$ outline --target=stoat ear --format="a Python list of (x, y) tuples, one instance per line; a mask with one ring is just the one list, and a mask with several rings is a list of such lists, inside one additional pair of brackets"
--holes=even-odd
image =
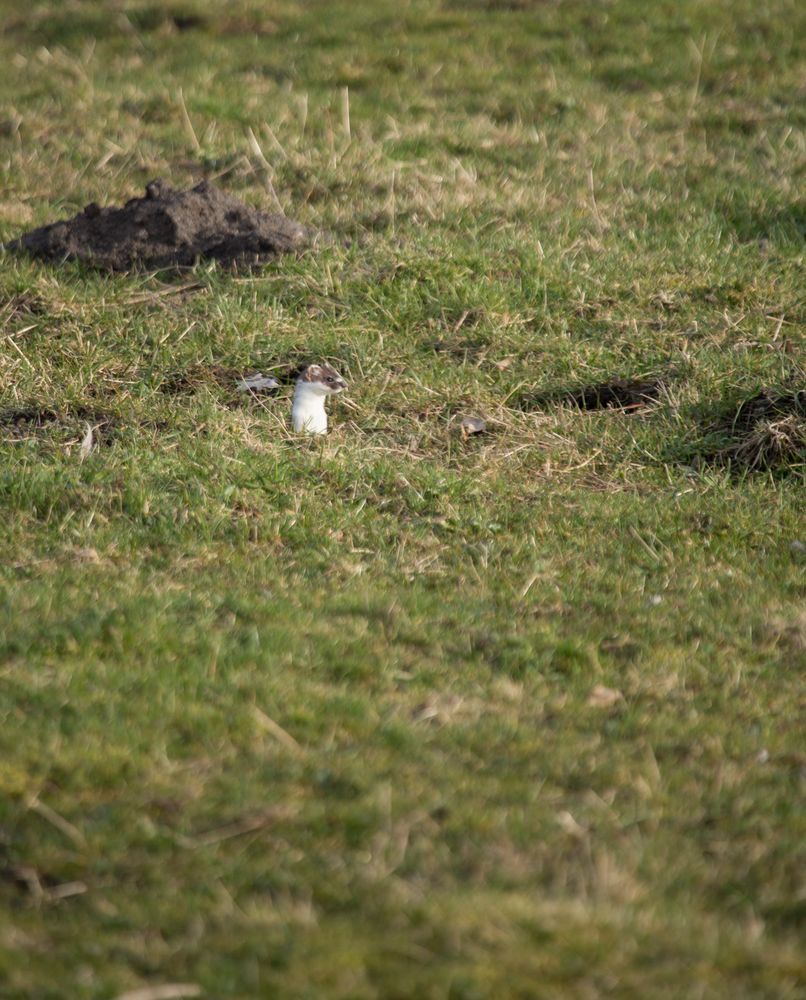
[(303, 374), (306, 381), (317, 381), (321, 379), (323, 373), (320, 365), (316, 364), (311, 364), (304, 369)]

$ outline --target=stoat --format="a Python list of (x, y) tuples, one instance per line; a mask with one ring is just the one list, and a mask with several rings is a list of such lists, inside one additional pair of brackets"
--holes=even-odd
[(312, 434), (326, 434), (328, 424), (325, 403), (327, 396), (341, 392), (347, 388), (347, 384), (334, 368), (327, 364), (312, 364), (303, 369), (297, 379), (293, 398), (291, 415), (294, 431)]

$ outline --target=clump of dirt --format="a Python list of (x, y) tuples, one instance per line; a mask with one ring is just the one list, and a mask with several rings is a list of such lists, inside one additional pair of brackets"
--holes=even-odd
[(706, 428), (710, 435), (722, 440), (719, 445), (705, 449), (695, 456), (695, 464), (706, 464), (726, 466), (748, 470), (777, 470), (806, 465), (806, 388), (792, 392), (773, 392), (765, 390), (742, 402), (733, 413), (710, 423)]
[(159, 180), (147, 184), (145, 197), (131, 199), (122, 207), (101, 207), (93, 202), (72, 219), (60, 221), (32, 230), (8, 245), (47, 260), (75, 259), (96, 268), (116, 271), (149, 270), (177, 266), (191, 266), (201, 259), (214, 260), (226, 265), (256, 266), (265, 263), (280, 254), (296, 251), (311, 242), (313, 232), (283, 215), (266, 213), (247, 205), (206, 181), (189, 190), (180, 191)]
[(589, 385), (574, 389), (570, 389), (531, 395), (523, 397), (520, 404), (526, 410), (541, 409), (555, 404), (574, 405), (580, 409), (589, 411), (607, 409), (618, 409), (626, 411), (633, 411), (647, 407), (659, 399), (667, 384), (663, 379), (615, 380), (611, 382)]

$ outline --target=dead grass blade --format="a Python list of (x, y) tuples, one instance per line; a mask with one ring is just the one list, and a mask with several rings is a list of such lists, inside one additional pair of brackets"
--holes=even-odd
[(86, 839), (80, 830), (50, 807), (34, 796), (27, 803), (28, 809), (40, 816), (61, 832), (78, 847), (85, 847)]
[(253, 705), (253, 711), (255, 718), (260, 726), (279, 743), (287, 749), (296, 755), (304, 755), (304, 749), (293, 736), (258, 707)]

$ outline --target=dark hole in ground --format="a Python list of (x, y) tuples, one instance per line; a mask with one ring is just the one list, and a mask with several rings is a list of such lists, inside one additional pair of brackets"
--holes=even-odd
[(26, 292), (21, 292), (6, 296), (0, 295), (0, 318), (7, 319), (15, 319), (22, 316), (41, 315), (46, 312), (45, 304), (34, 295)]
[(485, 359), (488, 348), (488, 344), (478, 338), (468, 337), (444, 339), (433, 341), (430, 345), (435, 353), (445, 355), (453, 359), (460, 361)]
[(620, 380), (523, 396), (520, 401), (521, 409), (528, 410), (544, 409), (552, 405), (573, 405), (582, 410), (620, 409), (629, 412), (647, 407), (658, 400), (668, 384), (664, 379), (636, 379), (632, 380)]
[[(240, 369), (216, 364), (196, 364), (179, 371), (166, 374), (159, 388), (165, 395), (193, 395), (206, 386), (235, 391), (240, 381), (259, 372), (269, 375), (277, 380), (281, 386), (291, 386), (309, 362), (292, 360), (280, 362), (274, 361), (260, 363)], [(248, 401), (251, 395), (247, 393), (237, 393), (237, 400)]]
[(237, 11), (238, 4), (218, 4), (216, 9), (201, 13), (188, 9), (167, 9), (164, 2), (135, 9), (133, 4), (120, 4), (110, 9), (110, 5), (98, 3), (86, 5), (81, 11), (76, 4), (29, 5), (25, 12), (2, 20), (0, 30), (10, 36), (20, 36), (39, 45), (79, 47), (84, 43), (113, 38), (117, 40), (148, 32), (168, 36), (193, 30), (206, 32), (217, 37), (252, 35), (262, 37), (273, 35), (279, 30), (277, 22), (270, 19), (264, 11)]
[(206, 181), (189, 190), (179, 191), (156, 179), (149, 183), (144, 197), (132, 199), (123, 206), (102, 208), (93, 202), (72, 219), (59, 221), (31, 231), (8, 244), (9, 248), (25, 251), (35, 257), (53, 261), (78, 260), (90, 266), (115, 271), (191, 266), (201, 259), (213, 260), (225, 265), (258, 266), (281, 254), (298, 250), (311, 243), (313, 232), (283, 215), (263, 212), (240, 201)]
[(167, 395), (192, 395), (206, 386), (224, 387), (235, 383), (240, 374), (236, 369), (214, 364), (210, 365), (191, 365), (182, 371), (167, 374), (160, 386), (160, 391)]
[(706, 444), (692, 455), (687, 456), (687, 460), (696, 466), (706, 465), (730, 467), (739, 471), (785, 471), (799, 466), (806, 467), (806, 387), (792, 391), (764, 390), (711, 418), (705, 422)]
[(218, 10), (202, 14), (191, 10), (181, 9), (166, 10), (164, 4), (155, 4), (138, 11), (131, 11), (127, 13), (128, 20), (139, 30), (160, 33), (185, 32), (194, 30), (205, 31), (217, 36), (248, 35), (262, 36), (274, 34), (278, 31), (277, 24), (260, 11), (253, 12), (233, 13), (226, 9), (227, 5), (221, 4)]
[(41, 895), (43, 890), (51, 889), (61, 884), (63, 880), (35, 868), (29, 865), (16, 863), (9, 860), (0, 862), (0, 881), (5, 882), (20, 892), (37, 897)]
[(139, 32), (156, 32), (163, 33), (175, 31), (182, 32), (206, 27), (207, 22), (203, 16), (190, 10), (179, 8), (173, 8), (165, 4), (154, 4), (145, 6), (140, 9), (127, 11), (126, 16), (129, 23)]
[(764, 390), (740, 404), (730, 422), (732, 429), (741, 433), (750, 432), (759, 421), (776, 419), (796, 415), (806, 417), (806, 385), (804, 388), (788, 393), (775, 393), (768, 390)]
[(548, 0), (451, 0), (445, 5), (449, 8), (462, 8), (467, 6), (488, 11), (504, 11), (519, 12), (529, 10), (545, 4)]
[(0, 411), (0, 427), (9, 430), (13, 436), (26, 437), (46, 426), (59, 420), (58, 416), (53, 410), (30, 408), (20, 408)]
[(181, 32), (204, 27), (206, 23), (201, 15), (193, 14), (174, 13), (170, 19), (177, 30)]
[(105, 445), (110, 444), (114, 436), (116, 420), (109, 414), (80, 406), (69, 409), (60, 414), (50, 408), (29, 407), (11, 408), (0, 411), (0, 436), (4, 433), (20, 440), (38, 435), (55, 426), (67, 428), (72, 432), (81, 432), (86, 424), (92, 425), (95, 442)]
[(487, 316), (485, 307), (471, 307), (464, 309), (442, 310), (439, 318), (428, 319), (428, 328), (441, 331), (442, 336), (430, 342), (430, 346), (437, 353), (461, 360), (483, 360), (489, 347), (489, 339), (482, 330), (477, 330)]

